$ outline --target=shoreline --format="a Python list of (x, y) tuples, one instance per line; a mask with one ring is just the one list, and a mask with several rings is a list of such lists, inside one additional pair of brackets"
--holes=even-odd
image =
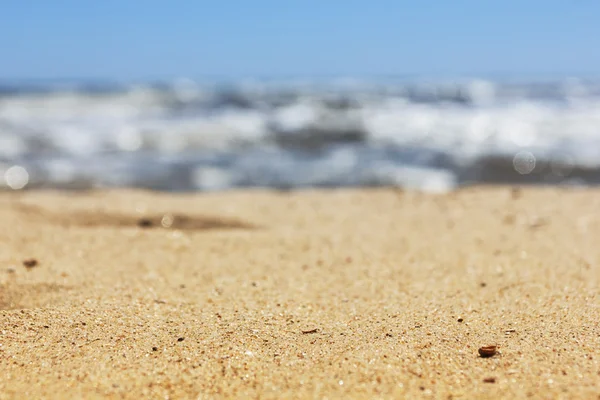
[[(599, 309), (600, 255), (595, 238), (600, 237), (600, 188), (572, 189), (557, 187), (470, 186), (439, 195), (395, 189), (337, 189), (289, 191), (245, 190), (204, 193), (171, 193), (117, 189), (77, 192), (50, 190), (0, 194), (0, 398), (233, 398), (592, 398), (600, 391)], [(497, 345), (500, 353), (488, 358), (479, 357), (479, 347)]]

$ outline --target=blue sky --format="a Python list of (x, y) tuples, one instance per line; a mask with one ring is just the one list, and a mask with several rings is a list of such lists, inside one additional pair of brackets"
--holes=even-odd
[(577, 74), (600, 72), (600, 1), (596, 0), (419, 0), (363, 0), (170, 0), (2, 0), (0, 16), (0, 79), (37, 79), (78, 78), (145, 79), (212, 76), (233, 77), (253, 76), (326, 75), (356, 76), (417, 74), (424, 75), (460, 75), (502, 73), (534, 74), (539, 73)]

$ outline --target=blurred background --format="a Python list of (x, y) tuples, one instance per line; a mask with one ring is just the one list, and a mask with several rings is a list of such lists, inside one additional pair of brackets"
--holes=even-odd
[(515, 183), (585, 185), (600, 183), (600, 1), (509, 0), (475, 1), (237, 0), (210, 1), (106, 0), (86, 3), (79, 0), (3, 0), (0, 15), (0, 189), (134, 187), (168, 191), (201, 191), (256, 187), (291, 189), (308, 187), (393, 186), (442, 192), (464, 185), (487, 183)]

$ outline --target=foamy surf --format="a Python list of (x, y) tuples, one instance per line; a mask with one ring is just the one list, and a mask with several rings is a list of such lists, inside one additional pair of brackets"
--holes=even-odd
[(600, 182), (600, 83), (573, 79), (538, 82), (499, 82), (476, 80), (448, 83), (382, 81), (286, 82), (246, 82), (224, 85), (208, 85), (186, 80), (157, 85), (4, 85), (0, 90), (0, 187), (17, 190), (37, 187), (80, 188), (129, 186), (171, 191), (220, 190), (242, 187), (268, 187), (286, 189), (309, 187), (360, 186), (395, 186), (434, 191), (448, 191), (460, 185), (476, 183), (539, 183), (588, 185)]

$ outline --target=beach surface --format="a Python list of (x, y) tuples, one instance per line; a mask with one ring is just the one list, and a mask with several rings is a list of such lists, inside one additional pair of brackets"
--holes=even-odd
[[(464, 189), (446, 194), (429, 194), (389, 189), (371, 189), (286, 192), (244, 191), (204, 194), (173, 194), (128, 191), (4, 193), (0, 197), (0, 399), (149, 398), (171, 399), (246, 398), (362, 398), (517, 399), (521, 398), (596, 399), (600, 391), (600, 189), (482, 187)], [(495, 356), (481, 357), (478, 351), (482, 346), (498, 346)]]

